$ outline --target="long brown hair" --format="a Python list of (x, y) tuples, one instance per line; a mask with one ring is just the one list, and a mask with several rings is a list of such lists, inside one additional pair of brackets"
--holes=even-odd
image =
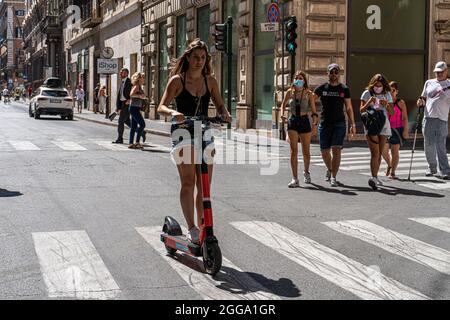
[(191, 55), (194, 50), (199, 49), (205, 50), (206, 54), (206, 60), (205, 65), (202, 71), (203, 76), (211, 75), (212, 66), (211, 65), (211, 56), (208, 51), (208, 47), (206, 43), (200, 39), (196, 38), (190, 43), (183, 54), (178, 58), (171, 63), (172, 68), (170, 72), (170, 77), (181, 74), (186, 73), (189, 68), (189, 64), (188, 59)]
[(383, 93), (387, 93), (391, 91), (391, 87), (390, 87), (388, 79), (383, 75), (381, 74), (375, 74), (371, 79), (368, 84), (367, 89), (372, 93), (374, 93), (374, 87), (377, 82), (381, 82), (381, 83), (383, 87)]

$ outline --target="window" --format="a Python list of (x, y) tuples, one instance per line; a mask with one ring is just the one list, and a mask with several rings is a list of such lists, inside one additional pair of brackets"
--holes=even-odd
[(25, 10), (16, 10), (15, 13), (16, 16), (24, 16), (25, 14)]
[(21, 27), (16, 27), (15, 37), (18, 38), (22, 38), (23, 36), (23, 31)]
[[(348, 66), (347, 81), (350, 87), (355, 109), (359, 108), (359, 97), (372, 76), (377, 73), (382, 73), (391, 81), (399, 81), (399, 94), (406, 102), (409, 107), (413, 107), (415, 101), (422, 90), (426, 72), (427, 50), (426, 41), (428, 6), (428, 1), (352, 0), (349, 3), (349, 31), (347, 64)], [(410, 118), (414, 117), (414, 113), (410, 113)]]
[(205, 42), (209, 45), (211, 45), (210, 36), (210, 9), (209, 5), (197, 9), (197, 35), (201, 40)]
[(167, 22), (163, 22), (159, 24), (159, 40), (158, 44), (159, 50), (159, 59), (158, 63), (159, 67), (158, 78), (158, 98), (161, 98), (167, 84), (168, 78), (168, 72), (169, 58), (167, 42)]
[(184, 53), (188, 39), (187, 34), (187, 22), (186, 15), (182, 15), (177, 17), (176, 22), (176, 57), (179, 57)]
[(275, 33), (271, 32), (259, 32), (261, 23), (267, 22), (267, 17), (268, 1), (258, 0), (255, 3), (255, 17), (254, 28), (255, 32), (254, 55), (254, 80), (254, 102), (256, 110), (257, 120), (272, 121), (272, 108), (274, 104), (274, 79), (275, 75), (274, 68), (274, 51), (273, 46), (275, 42)]

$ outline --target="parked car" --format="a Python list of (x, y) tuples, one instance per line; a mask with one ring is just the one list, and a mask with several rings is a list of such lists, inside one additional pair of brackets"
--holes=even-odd
[(36, 90), (31, 99), (29, 105), (29, 116), (34, 118), (39, 119), (41, 115), (60, 115), (62, 119), (73, 120), (73, 99), (65, 88), (61, 87), (53, 87), (44, 84)]

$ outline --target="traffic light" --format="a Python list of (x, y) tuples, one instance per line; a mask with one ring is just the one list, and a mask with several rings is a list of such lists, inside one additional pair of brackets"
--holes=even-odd
[(214, 35), (215, 39), (215, 47), (218, 51), (222, 51), (228, 54), (228, 27), (227, 23), (223, 23), (225, 24), (215, 24), (215, 31)]
[(292, 16), (287, 20), (286, 25), (286, 49), (291, 55), (295, 55), (295, 53), (297, 46), (296, 42), (297, 36), (296, 30), (297, 28), (297, 20), (295, 16)]

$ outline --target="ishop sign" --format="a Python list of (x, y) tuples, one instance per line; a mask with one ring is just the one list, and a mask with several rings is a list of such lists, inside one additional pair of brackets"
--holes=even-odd
[(100, 74), (112, 74), (117, 73), (119, 72), (118, 67), (118, 60), (116, 59), (98, 59), (97, 62), (97, 72)]

